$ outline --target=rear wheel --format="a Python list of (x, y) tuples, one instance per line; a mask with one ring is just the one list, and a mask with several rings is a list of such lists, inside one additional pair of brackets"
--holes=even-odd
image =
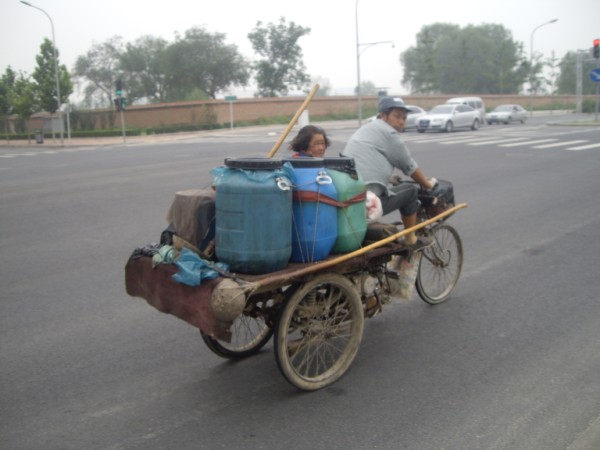
[(479, 129), (479, 120), (475, 119), (471, 127), (472, 131), (473, 129), (474, 131)]
[(201, 336), (208, 348), (220, 357), (232, 359), (240, 359), (257, 353), (270, 339), (274, 332), (273, 327), (268, 324), (265, 320), (269, 309), (273, 307), (272, 300), (269, 299), (264, 301), (256, 302), (249, 304), (244, 313), (236, 318), (231, 326), (232, 340), (228, 342), (216, 339), (201, 332)]
[(335, 382), (346, 372), (356, 355), (362, 338), (364, 326), (363, 306), (356, 289), (349, 279), (339, 274), (326, 273), (306, 282), (297, 288), (286, 301), (276, 326), (275, 339), (275, 356), (277, 364), (284, 377), (297, 388), (310, 391), (322, 388)]
[(460, 237), (455, 228), (447, 224), (440, 224), (432, 229), (433, 244), (423, 250), (416, 282), (417, 291), (422, 300), (430, 304), (438, 304), (449, 298), (457, 283), (462, 269), (463, 259), (463, 249)]

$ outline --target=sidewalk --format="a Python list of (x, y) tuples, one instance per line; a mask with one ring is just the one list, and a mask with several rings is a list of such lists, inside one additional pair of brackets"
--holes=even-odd
[[(59, 134), (55, 139), (45, 138), (43, 144), (36, 144), (35, 139), (27, 140), (10, 140), (8, 143), (5, 137), (0, 135), (0, 147), (32, 147), (41, 148), (64, 147), (101, 146), (170, 142), (213, 136), (241, 135), (249, 133), (270, 135), (279, 137), (287, 129), (288, 124), (273, 124), (244, 127), (224, 128), (209, 130), (133, 136), (126, 136), (124, 141), (123, 136), (74, 138), (68, 139), (65, 135), (63, 139), (64, 145), (61, 144)], [(358, 120), (340, 120), (342, 121), (313, 122), (327, 129), (358, 128)], [(297, 133), (299, 127), (297, 123), (291, 130), (288, 137), (293, 136)]]

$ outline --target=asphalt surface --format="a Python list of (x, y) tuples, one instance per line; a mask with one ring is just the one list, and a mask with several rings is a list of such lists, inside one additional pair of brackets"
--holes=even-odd
[[(487, 126), (476, 132), (406, 134), (405, 140), (428, 175), (453, 181), (458, 201), (470, 204), (449, 221), (460, 231), (465, 250), (465, 265), (456, 291), (448, 302), (432, 307), (415, 297), (409, 302), (395, 301), (367, 322), (359, 353), (347, 374), (331, 387), (309, 394), (298, 392), (283, 379), (276, 366), (271, 342), (259, 355), (237, 362), (224, 361), (209, 351), (194, 328), (147, 305), (144, 300), (129, 298), (124, 290), (123, 266), (134, 247), (156, 241), (166, 225), (166, 213), (176, 191), (210, 184), (210, 169), (222, 164), (224, 157), (267, 155), (285, 126), (193, 134), (159, 142), (96, 143), (65, 148), (40, 146), (0, 148), (0, 362), (0, 447), (10, 449), (211, 449), (228, 448), (269, 449), (600, 449), (600, 277), (599, 202), (600, 128), (547, 126), (547, 119), (534, 118), (524, 125)], [(340, 151), (355, 126), (339, 122), (325, 126), (333, 139), (332, 154)]]

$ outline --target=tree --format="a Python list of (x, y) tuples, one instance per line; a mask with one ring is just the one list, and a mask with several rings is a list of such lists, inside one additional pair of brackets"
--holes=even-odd
[(13, 109), (10, 97), (17, 75), (13, 69), (9, 66), (5, 69), (5, 73), (0, 77), (0, 114), (5, 115), (11, 114)]
[[(360, 91), (361, 95), (366, 96), (370, 96), (377, 95), (378, 91), (378, 89), (374, 82), (367, 80), (366, 81), (362, 81), (360, 87)], [(355, 87), (355, 93), (357, 93), (357, 89)]]
[(119, 76), (119, 66), (123, 52), (123, 45), (121, 36), (113, 36), (104, 42), (99, 44), (95, 43), (89, 51), (83, 56), (79, 56), (76, 61), (73, 72), (78, 82), (84, 86), (83, 90), (85, 99), (90, 105), (96, 104), (106, 107), (112, 105), (112, 100), (115, 93), (115, 86), (116, 80)]
[(167, 100), (167, 80), (169, 69), (166, 58), (168, 43), (165, 39), (148, 36), (144, 36), (131, 43), (126, 44), (126, 51), (119, 55), (119, 67), (124, 74), (126, 79), (127, 93), (130, 103), (142, 98), (146, 98), (153, 102), (163, 102)]
[(14, 84), (16, 78), (16, 74), (9, 65), (5, 71), (5, 72), (0, 78), (0, 113), (3, 117), (4, 124), (4, 128), (8, 141), (9, 127), (9, 123), (8, 116), (13, 112), (13, 108), (10, 97)]
[[(36, 86), (24, 73), (20, 72), (15, 80), (12, 91), (9, 97), (13, 108), (13, 113), (18, 115), (18, 117), (24, 121), (33, 115), (39, 109)], [(25, 125), (20, 125), (23, 127), (23, 131), (27, 131)]]
[[(577, 52), (568, 52), (559, 63), (560, 71), (557, 82), (557, 94), (576, 94), (578, 81), (577, 78)], [(583, 56), (581, 61), (582, 67), (582, 71), (581, 76), (582, 80), (582, 93), (585, 95), (594, 94), (596, 83), (591, 81), (588, 74), (595, 66), (596, 60), (592, 60), (588, 56)]]
[(551, 95), (556, 95), (557, 91), (557, 84), (560, 71), (559, 61), (556, 56), (554, 51), (552, 51), (551, 56), (546, 59), (545, 63), (549, 70), (549, 74), (544, 80), (546, 84)]
[(203, 92), (210, 98), (216, 98), (217, 93), (233, 85), (246, 86), (250, 76), (248, 63), (238, 51), (237, 46), (225, 44), (225, 34), (219, 33), (210, 33), (201, 27), (193, 27), (185, 32), (184, 38), (179, 38), (166, 49), (165, 62), (167, 94), (167, 98), (172, 101), (186, 99), (189, 93), (195, 90)]
[(470, 92), (488, 94), (518, 93), (528, 74), (528, 66), (523, 51), (522, 45), (513, 40), (511, 32), (500, 25), (486, 24), (475, 26), (471, 25), (461, 28), (456, 25), (445, 23), (425, 25), (417, 35), (417, 43), (415, 47), (411, 47), (401, 54), (400, 60), (404, 68), (403, 84), (408, 87), (415, 93), (434, 93), (453, 94)]
[(258, 21), (253, 31), (248, 36), (254, 51), (263, 58), (254, 63), (254, 68), (256, 72), (255, 79), (258, 86), (258, 92), (254, 95), (269, 97), (287, 95), (291, 87), (302, 90), (307, 88), (310, 78), (305, 72), (305, 68), (302, 58), (302, 50), (297, 42), (301, 37), (310, 33), (311, 29), (297, 25), (293, 22), (287, 24), (285, 18), (281, 17), (278, 24), (269, 23), (264, 27), (262, 22)]
[[(51, 113), (55, 113), (58, 109), (56, 86), (56, 81), (54, 47), (50, 40), (46, 38), (40, 47), (40, 54), (36, 56), (37, 65), (32, 76), (36, 83), (36, 89), (40, 107), (44, 110)], [(64, 65), (58, 65), (59, 53), (56, 49), (56, 55), (58, 67), (58, 74), (60, 93), (59, 103), (62, 104), (68, 101), (68, 97), (72, 94), (73, 90), (70, 74)]]

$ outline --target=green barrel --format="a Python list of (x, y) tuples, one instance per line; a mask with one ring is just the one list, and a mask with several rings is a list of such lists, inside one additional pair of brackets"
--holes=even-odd
[(367, 227), (365, 198), (366, 200), (366, 185), (356, 170), (354, 159), (345, 157), (325, 158), (324, 165), (336, 188), (338, 195), (338, 202), (346, 204), (337, 208), (338, 236), (331, 253), (348, 253), (360, 248), (366, 233)]

